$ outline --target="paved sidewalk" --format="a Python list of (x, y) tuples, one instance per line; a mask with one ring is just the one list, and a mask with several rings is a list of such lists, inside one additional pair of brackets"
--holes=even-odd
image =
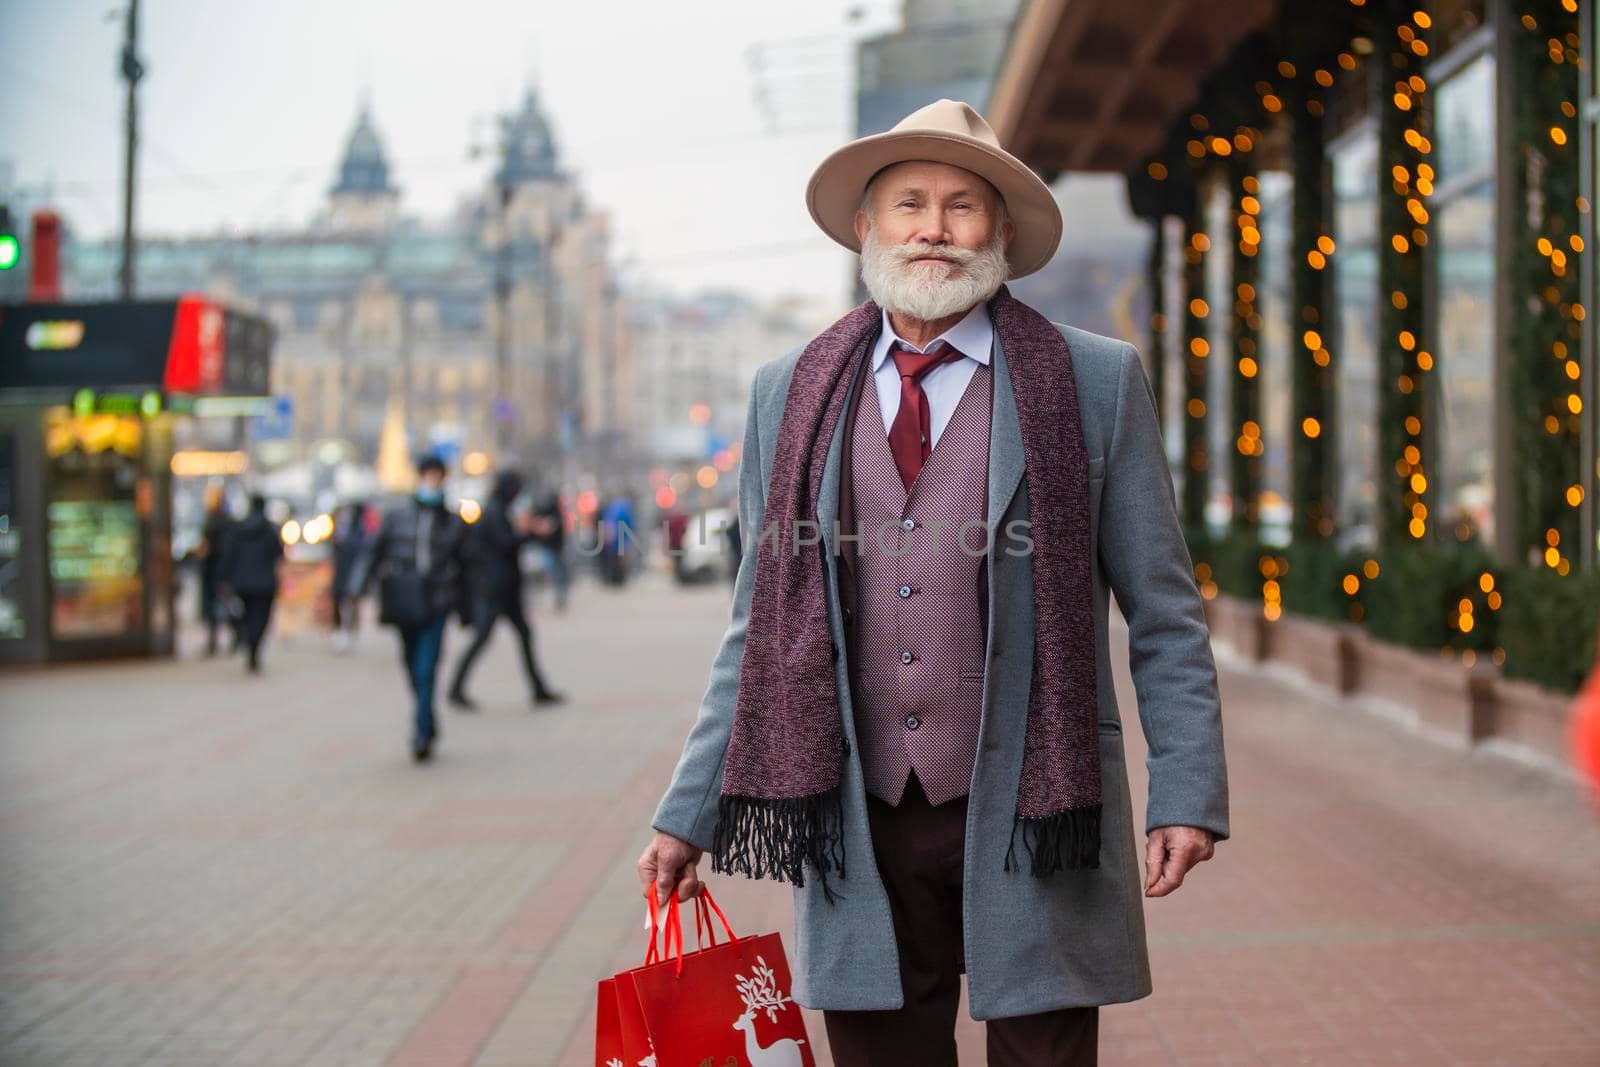
[[(438, 762), (420, 770), (406, 759), (405, 694), (389, 634), (373, 633), (344, 658), (309, 637), (270, 646), (265, 677), (249, 680), (233, 660), (98, 665), (9, 673), (0, 680), (0, 1060), (7, 1067), (428, 1065), (432, 1067), (530, 1067), (589, 1064), (594, 978), (635, 961), (642, 947), (632, 865), (698, 699), (727, 608), (726, 587), (683, 591), (652, 578), (622, 594), (582, 586), (569, 616), (538, 618), (550, 677), (576, 699), (557, 711), (530, 710), (508, 635), (492, 644), (475, 687), (485, 709), (475, 717), (447, 713)], [(1572, 786), (1495, 758), (1451, 752), (1224, 661), (1224, 685), (1235, 835), (1176, 897), (1148, 904), (1156, 996), (1102, 1013), (1105, 1064), (1600, 1064), (1600, 820)], [(742, 930), (791, 930), (786, 889), (719, 879), (719, 895)], [(1144, 781), (1132, 686), (1119, 676), (1137, 799)], [(965, 1063), (982, 1063), (982, 1029), (963, 1025)]]

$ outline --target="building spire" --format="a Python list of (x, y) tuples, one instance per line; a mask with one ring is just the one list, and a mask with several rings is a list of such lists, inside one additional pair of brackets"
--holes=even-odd
[(377, 196), (389, 196), (399, 192), (391, 183), (389, 166), (382, 140), (371, 117), (371, 92), (369, 87), (362, 90), (360, 107), (355, 125), (348, 139), (345, 152), (332, 193)]
[(521, 108), (517, 113), (501, 118), (503, 161), (496, 175), (497, 185), (512, 187), (560, 178), (559, 158), (552, 131), (542, 108), (538, 91), (531, 83), (525, 91)]

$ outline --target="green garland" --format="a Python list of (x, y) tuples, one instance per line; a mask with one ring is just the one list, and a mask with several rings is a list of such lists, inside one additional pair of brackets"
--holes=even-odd
[(1579, 176), (1577, 107), (1581, 98), (1577, 16), (1557, 0), (1526, 0), (1513, 6), (1520, 16), (1504, 29), (1510, 37), (1509, 91), (1513, 109), (1514, 164), (1509, 168), (1508, 202), (1519, 206), (1517, 243), (1506, 251), (1511, 281), (1510, 362), (1505, 388), (1514, 452), (1511, 519), (1513, 526), (1502, 535), (1518, 559), (1538, 560), (1566, 575), (1574, 568), (1580, 552), (1582, 471), (1579, 358), (1584, 310), (1580, 302), (1578, 188)]
[(1410, 0), (1384, 0), (1372, 66), (1378, 112), (1378, 269), (1379, 303), (1377, 357), (1378, 502), (1376, 520), (1378, 543), (1387, 548), (1423, 539), (1428, 529), (1425, 408), (1426, 370), (1433, 363), (1425, 343), (1427, 318), (1424, 297), (1424, 251), (1428, 240), (1426, 195), (1432, 186), (1428, 161), (1428, 120), (1423, 72), (1428, 37), (1427, 18)]
[(1286, 112), (1292, 187), (1291, 232), (1291, 357), (1292, 423), (1289, 441), (1292, 509), (1292, 538), (1298, 544), (1333, 537), (1336, 527), (1337, 357), (1325, 321), (1332, 323), (1335, 306), (1329, 257), (1332, 253), (1330, 172), (1326, 152), (1326, 95), (1336, 67), (1335, 48), (1360, 31), (1353, 14), (1343, 5), (1317, 4), (1304, 19), (1282, 20), (1280, 49), (1286, 57), (1275, 71), (1283, 86), (1281, 98), (1273, 81), (1262, 84), (1263, 106), (1274, 112)]

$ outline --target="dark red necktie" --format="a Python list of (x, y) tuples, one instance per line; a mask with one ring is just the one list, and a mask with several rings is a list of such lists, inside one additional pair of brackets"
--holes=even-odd
[(942, 340), (929, 353), (918, 353), (896, 340), (890, 352), (900, 376), (901, 384), (900, 404), (889, 432), (889, 443), (896, 464), (908, 493), (932, 450), (929, 407), (920, 380), (936, 366), (961, 358), (963, 354)]

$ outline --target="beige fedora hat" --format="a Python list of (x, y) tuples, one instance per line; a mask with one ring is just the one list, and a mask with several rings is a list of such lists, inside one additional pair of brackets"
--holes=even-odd
[(1055, 253), (1062, 234), (1062, 218), (1058, 205), (1046, 184), (1018, 159), (1002, 149), (989, 123), (967, 103), (942, 99), (907, 116), (888, 132), (858, 139), (834, 151), (816, 169), (807, 187), (807, 203), (814, 220), (832, 239), (854, 252), (861, 251), (853, 223), (869, 180), (886, 167), (907, 161), (930, 161), (958, 167), (980, 175), (1000, 192), (1017, 233), (1008, 251), (1011, 279), (1031, 274), (1045, 265)]

